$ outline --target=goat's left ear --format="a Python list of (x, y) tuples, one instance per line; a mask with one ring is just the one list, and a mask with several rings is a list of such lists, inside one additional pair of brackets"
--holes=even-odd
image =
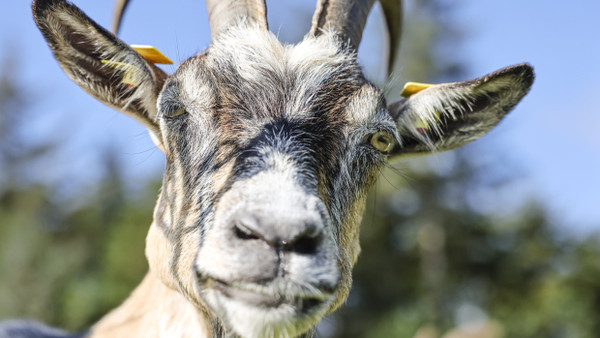
[(484, 135), (500, 121), (529, 91), (534, 79), (533, 69), (528, 63), (508, 67), (474, 80), (463, 82), (434, 85), (393, 104), (388, 107), (390, 113), (396, 121), (401, 142), (391, 153), (392, 156), (415, 155), (448, 150), (459, 147)]
[(156, 105), (158, 95), (168, 75), (146, 60), (129, 46), (85, 15), (79, 8), (64, 0), (34, 0), (32, 7), (35, 21), (53, 52), (56, 59), (67, 75), (83, 89), (102, 102), (133, 117), (149, 129), (156, 144), (160, 142), (160, 133), (156, 120), (157, 110)]

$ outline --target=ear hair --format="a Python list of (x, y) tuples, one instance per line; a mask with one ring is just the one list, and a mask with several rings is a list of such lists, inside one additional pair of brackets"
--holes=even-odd
[(34, 0), (32, 7), (35, 21), (48, 43), (60, 65), (69, 77), (87, 92), (102, 102), (131, 116), (146, 126), (154, 136), (160, 140), (160, 133), (156, 120), (157, 112), (156, 103), (158, 95), (167, 77), (164, 72), (146, 60), (134, 50), (88, 17), (79, 8), (64, 0)]
[(392, 153), (396, 155), (424, 154), (436, 151), (444, 151), (459, 147), (484, 135), (498, 123), (528, 92), (534, 80), (533, 68), (526, 63), (505, 68), (480, 78), (469, 81), (436, 85), (390, 105), (388, 109), (396, 121), (402, 142)]

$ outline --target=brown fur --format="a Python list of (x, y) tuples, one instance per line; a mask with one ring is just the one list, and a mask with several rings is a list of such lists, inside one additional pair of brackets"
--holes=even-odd
[(91, 328), (90, 336), (96, 338), (131, 337), (131, 338), (154, 337), (208, 337), (210, 333), (210, 323), (205, 322), (205, 318), (199, 313), (197, 308), (178, 292), (164, 285), (164, 281), (160, 279), (151, 271), (147, 274), (142, 282), (122, 305), (108, 314)]

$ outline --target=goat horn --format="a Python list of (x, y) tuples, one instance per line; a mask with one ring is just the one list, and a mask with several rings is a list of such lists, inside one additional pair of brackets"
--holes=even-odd
[(244, 21), (251, 24), (255, 24), (261, 28), (267, 30), (268, 26), (266, 16), (266, 7), (265, 0), (247, 0), (243, 1), (227, 0), (206, 0), (206, 5), (209, 16), (209, 23), (211, 31), (211, 38), (213, 39), (219, 34), (228, 28)]
[(402, 19), (402, 4), (400, 0), (379, 0), (382, 7), (389, 36), (389, 48), (388, 69), (388, 73), (392, 72), (401, 35)]
[(354, 48), (357, 48), (360, 42), (368, 14), (375, 0), (366, 0), (362, 1), (356, 0), (318, 0), (317, 7), (312, 20), (312, 26), (310, 32), (311, 36), (317, 36), (321, 34), (323, 30), (331, 29), (338, 33), (345, 39), (349, 39), (349, 41)]
[(129, 2), (129, 0), (116, 0), (113, 15), (112, 28), (112, 32), (116, 35), (118, 33), (124, 12)]

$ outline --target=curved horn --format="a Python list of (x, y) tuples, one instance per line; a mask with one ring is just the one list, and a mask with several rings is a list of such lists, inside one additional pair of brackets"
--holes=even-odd
[(331, 29), (339, 33), (344, 39), (348, 39), (353, 47), (357, 48), (360, 42), (368, 14), (375, 0), (318, 0), (317, 7), (312, 20), (312, 27), (309, 33), (313, 36), (319, 36), (323, 30)]
[(388, 73), (392, 72), (400, 41), (402, 22), (402, 4), (401, 0), (379, 0), (383, 11), (389, 36), (389, 49), (388, 68)]
[(253, 23), (266, 30), (268, 29), (266, 14), (266, 7), (265, 0), (246, 0), (242, 1), (228, 0), (207, 0), (206, 5), (209, 16), (209, 23), (211, 31), (211, 38), (213, 39), (219, 34), (228, 28), (244, 21), (248, 23)]
[(116, 0), (114, 10), (113, 12), (112, 31), (116, 36), (119, 30), (123, 15), (129, 2), (129, 0)]

